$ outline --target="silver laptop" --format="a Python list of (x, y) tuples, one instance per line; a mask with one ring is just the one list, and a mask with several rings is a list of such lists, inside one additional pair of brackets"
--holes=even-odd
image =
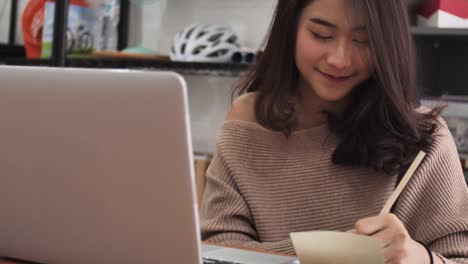
[[(186, 85), (182, 77), (174, 73), (118, 70), (71, 69), (0, 66), (0, 256), (43, 263), (201, 263), (202, 259), (194, 180)], [(203, 246), (203, 254), (210, 258), (249, 263), (293, 263), (296, 259), (209, 246)]]

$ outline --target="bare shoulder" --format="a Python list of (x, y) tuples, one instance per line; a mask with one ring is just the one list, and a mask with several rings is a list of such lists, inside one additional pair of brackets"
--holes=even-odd
[(227, 115), (226, 120), (237, 120), (251, 122), (256, 122), (254, 111), (254, 107), (256, 98), (256, 93), (252, 92), (251, 93), (247, 93), (240, 96), (236, 98), (233, 102), (229, 111)]

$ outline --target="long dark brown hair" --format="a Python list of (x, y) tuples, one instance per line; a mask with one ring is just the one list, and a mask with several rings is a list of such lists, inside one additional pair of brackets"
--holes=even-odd
[[(415, 91), (415, 67), (413, 46), (405, 0), (382, 1), (370, 0), (344, 0), (363, 17), (368, 31), (370, 48), (375, 69), (374, 74), (351, 92), (352, 101), (342, 115), (328, 114), (330, 131), (337, 135), (339, 142), (331, 159), (337, 164), (365, 166), (384, 171), (390, 175), (401, 174), (402, 169), (408, 166), (419, 150), (427, 150), (433, 142), (438, 124), (437, 120), (441, 107), (428, 112), (415, 111), (420, 106), (419, 99)], [(278, 2), (267, 40), (265, 49), (257, 64), (252, 67), (236, 87), (235, 93), (240, 94), (256, 91), (255, 112), (257, 123), (276, 131), (282, 131), (287, 137), (296, 125), (296, 116), (289, 99), (293, 97), (301, 97), (298, 88), (299, 72), (295, 62), (296, 35), (300, 16), (303, 10), (312, 0), (278, 0)]]

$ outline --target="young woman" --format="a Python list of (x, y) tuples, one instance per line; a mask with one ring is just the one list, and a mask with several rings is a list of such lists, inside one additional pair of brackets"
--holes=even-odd
[[(240, 96), (235, 100), (217, 139), (217, 150), (213, 161), (207, 172), (207, 183), (201, 211), (203, 239), (216, 243), (239, 245), (289, 253), (295, 253), (288, 233), (315, 230), (353, 230), (357, 233), (374, 237), (383, 243), (386, 263), (448, 263), (468, 263), (468, 190), (464, 180), (456, 148), (444, 121), (438, 116), (439, 110), (431, 110), (420, 106), (414, 91), (414, 69), (412, 43), (404, 0), (381, 1), (371, 0), (279, 0), (264, 54), (258, 63), (246, 77), (240, 88)], [(426, 151), (427, 155), (393, 208), (391, 214), (377, 216), (411, 162), (420, 150)]]

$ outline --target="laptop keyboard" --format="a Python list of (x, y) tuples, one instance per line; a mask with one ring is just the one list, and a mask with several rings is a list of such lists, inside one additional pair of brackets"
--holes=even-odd
[(240, 263), (225, 261), (218, 260), (206, 258), (203, 258), (203, 264), (240, 264)]

